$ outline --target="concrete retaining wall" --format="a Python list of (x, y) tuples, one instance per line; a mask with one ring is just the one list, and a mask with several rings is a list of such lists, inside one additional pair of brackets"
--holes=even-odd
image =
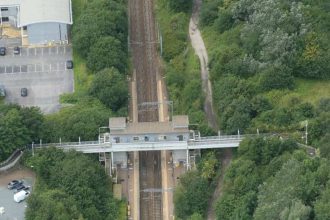
[(20, 152), (18, 156), (13, 160), (12, 161), (13, 157), (17, 154), (17, 151), (16, 151), (5, 161), (1, 163), (0, 168), (0, 172), (2, 172), (6, 171), (11, 168), (14, 167), (23, 155), (23, 151), (18, 150), (20, 151)]

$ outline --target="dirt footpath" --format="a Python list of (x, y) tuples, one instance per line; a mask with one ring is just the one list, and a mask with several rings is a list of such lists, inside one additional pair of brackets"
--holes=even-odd
[(15, 179), (27, 179), (31, 180), (32, 179), (34, 184), (34, 182), (36, 177), (36, 174), (30, 169), (19, 165), (5, 172), (0, 173), (0, 187), (3, 186), (7, 186), (7, 184), (11, 181)]

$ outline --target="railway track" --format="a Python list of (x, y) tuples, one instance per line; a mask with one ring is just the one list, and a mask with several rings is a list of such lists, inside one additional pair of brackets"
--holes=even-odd
[[(157, 49), (157, 38), (155, 21), (153, 11), (153, 0), (129, 0), (129, 29), (130, 37), (129, 41), (132, 54), (133, 66), (136, 76), (137, 106), (138, 104), (138, 122), (151, 122), (159, 120), (158, 105), (144, 105), (147, 103), (157, 103), (162, 101), (158, 100), (157, 91), (157, 81), (159, 78), (160, 71), (159, 59)], [(140, 220), (160, 220), (163, 218), (162, 207), (162, 194), (161, 157), (161, 153), (156, 151), (150, 152), (139, 152), (139, 162), (140, 202)]]

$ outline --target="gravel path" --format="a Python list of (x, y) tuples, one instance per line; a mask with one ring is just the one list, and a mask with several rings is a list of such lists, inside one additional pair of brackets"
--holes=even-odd
[[(193, 5), (193, 12), (190, 20), (189, 27), (189, 34), (191, 41), (192, 46), (200, 61), (201, 73), (202, 85), (203, 91), (206, 96), (204, 106), (204, 110), (207, 116), (208, 123), (214, 130), (218, 130), (219, 128), (217, 124), (217, 118), (215, 114), (213, 109), (212, 92), (212, 87), (211, 83), (209, 79), (208, 58), (207, 51), (199, 29), (198, 28), (199, 17), (202, 0), (194, 0)], [(207, 219), (212, 220), (216, 219), (215, 210), (215, 205), (217, 201), (222, 195), (223, 182), (225, 173), (232, 159), (232, 149), (224, 149), (221, 159), (222, 166), (221, 170), (221, 174), (218, 180), (217, 186), (209, 202), (209, 205), (207, 213)]]
[(209, 126), (213, 128), (214, 130), (218, 130), (217, 120), (213, 109), (212, 92), (212, 88), (211, 83), (209, 79), (208, 58), (207, 51), (199, 29), (198, 28), (199, 14), (202, 0), (194, 0), (193, 11), (189, 24), (189, 34), (192, 46), (194, 48), (195, 52), (199, 58), (200, 62), (201, 71), (202, 87), (205, 95), (206, 95), (205, 99), (204, 108), (205, 113), (206, 113)]
[(229, 148), (225, 148), (227, 149), (223, 149), (221, 160), (221, 174), (218, 180), (217, 181), (218, 183), (216, 188), (209, 202), (209, 205), (207, 215), (207, 219), (210, 220), (215, 220), (216, 218), (215, 207), (216, 203), (218, 200), (222, 195), (223, 185), (224, 181), (224, 177), (225, 173), (231, 162), (232, 158), (232, 150)]

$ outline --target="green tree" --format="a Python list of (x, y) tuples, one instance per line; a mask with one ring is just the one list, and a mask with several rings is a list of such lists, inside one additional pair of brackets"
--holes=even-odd
[(28, 143), (29, 139), (30, 139), (29, 134), (27, 129), (22, 122), (23, 118), (20, 114), (19, 109), (18, 111), (15, 107), (7, 112), (3, 115), (0, 115), (0, 160), (3, 160), (7, 158), (15, 149), (24, 147), (24, 145)]
[(95, 43), (101, 38), (108, 36), (112, 36), (117, 39), (123, 42), (123, 50), (126, 51), (124, 48), (126, 48), (127, 30), (128, 30), (127, 25), (126, 6), (123, 2), (111, 0), (110, 1), (102, 0), (95, 0), (91, 1), (88, 1), (86, 5), (73, 27), (73, 45), (85, 59), (90, 52), (91, 48), (93, 48)]
[(330, 161), (330, 132), (326, 134), (317, 142), (317, 143), (319, 147), (321, 156), (329, 159)]
[(79, 137), (83, 140), (96, 140), (98, 136), (98, 129), (102, 126), (107, 125), (109, 117), (112, 115), (112, 112), (103, 105), (99, 101), (95, 99), (88, 98), (85, 100), (81, 100), (80, 102), (73, 106), (62, 108), (58, 113), (51, 115), (47, 116), (43, 125), (43, 130), (42, 139), (46, 142), (54, 143), (58, 143), (60, 138), (63, 142), (66, 141), (78, 141)]
[(114, 37), (110, 36), (106, 36), (98, 39), (90, 50), (90, 52), (87, 57), (87, 67), (96, 72), (101, 70), (107, 68), (113, 67), (119, 70), (120, 72), (125, 73), (127, 64), (127, 56), (125, 48), (123, 48), (122, 44), (119, 40)]
[(119, 109), (127, 106), (128, 98), (128, 92), (127, 83), (124, 75), (119, 73), (117, 69), (112, 68), (110, 69), (105, 69), (97, 73), (92, 82), (90, 89), (90, 94), (96, 97), (104, 104), (109, 107), (114, 111), (118, 111)]
[(82, 216), (81, 215), (76, 205), (76, 201), (70, 196), (63, 191), (55, 189), (56, 190), (46, 190), (39, 192), (33, 193), (28, 200), (28, 207), (26, 211), (26, 220), (42, 220), (46, 219), (53, 220), (76, 219)]
[(308, 182), (309, 180), (304, 177), (305, 171), (306, 171), (302, 163), (295, 160), (289, 160), (275, 176), (274, 178), (271, 178), (261, 186), (258, 196), (258, 206), (254, 214), (254, 217), (256, 220), (261, 219), (278, 219), (282, 217), (284, 219), (298, 217), (302, 219), (308, 219), (310, 209), (311, 208), (302, 203), (305, 194), (311, 190)]
[(198, 213), (195, 213), (189, 217), (188, 220), (203, 220), (203, 219), (202, 215)]
[(305, 206), (301, 201), (297, 200), (293, 200), (290, 206), (289, 207), (285, 207), (283, 211), (280, 214), (280, 220), (297, 220), (295, 219), (304, 220), (308, 220), (310, 215), (311, 209), (311, 207)]
[(320, 197), (315, 203), (315, 210), (316, 218), (314, 219), (321, 220), (326, 220), (330, 218), (330, 208), (329, 210), (330, 202), (330, 182), (328, 182), (326, 189), (322, 192)]
[(192, 5), (192, 0), (169, 0), (168, 2), (171, 9), (177, 12), (188, 12), (190, 9)]
[[(116, 219), (118, 214), (118, 206), (112, 195), (111, 188), (111, 182), (101, 166), (88, 156), (80, 152), (72, 151), (65, 153), (61, 150), (54, 148), (48, 148), (36, 152), (35, 156), (30, 158), (27, 163), (35, 169), (39, 178), (38, 185), (34, 192), (35, 196), (31, 200), (32, 205), (29, 210), (29, 214), (33, 220), (34, 215), (43, 217), (50, 216), (49, 219), (58, 219), (51, 216), (62, 210), (64, 216), (77, 216), (89, 219), (110, 219), (108, 220)], [(56, 210), (50, 210), (44, 213), (45, 215), (40, 214), (36, 211), (49, 208), (49, 206), (54, 206)], [(45, 188), (51, 191), (43, 193)], [(66, 195), (61, 201), (62, 193)], [(72, 207), (66, 207), (66, 205), (72, 205)]]
[(206, 211), (208, 203), (209, 196), (210, 194), (208, 186), (208, 182), (206, 178), (201, 178), (197, 171), (190, 171), (180, 177), (180, 183), (176, 189), (175, 188), (174, 197), (175, 211), (175, 215), (179, 218), (185, 219), (194, 214), (194, 213), (204, 215)]
[(27, 129), (28, 130), (29, 140), (30, 144), (32, 141), (36, 142), (40, 139), (42, 131), (42, 125), (44, 121), (44, 118), (39, 108), (35, 107), (25, 107), (20, 109), (20, 114), (22, 117), (22, 122)]
[(220, 164), (216, 157), (215, 153), (212, 151), (210, 152), (208, 152), (205, 156), (204, 154), (201, 160), (198, 164), (198, 169), (199, 169), (201, 173), (201, 177), (206, 179), (211, 180), (215, 177), (216, 174)]
[(261, 73), (260, 78), (260, 86), (263, 91), (269, 91), (273, 89), (293, 89), (294, 81), (294, 79), (289, 68), (282, 66), (280, 67), (272, 67), (268, 68)]

